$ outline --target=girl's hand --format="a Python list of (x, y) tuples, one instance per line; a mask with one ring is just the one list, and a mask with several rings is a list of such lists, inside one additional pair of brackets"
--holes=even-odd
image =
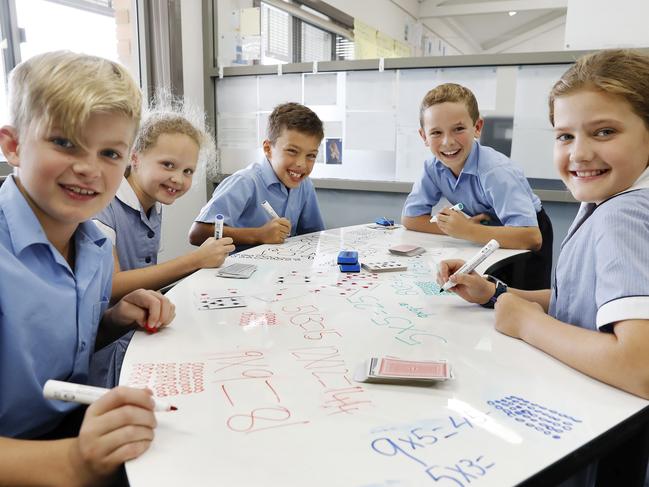
[(441, 286), (449, 279), (457, 284), (450, 290), (464, 299), (469, 302), (479, 304), (484, 304), (495, 294), (495, 284), (488, 281), (474, 271), (467, 274), (462, 274), (451, 277), (465, 262), (463, 260), (456, 259), (452, 260), (445, 260), (440, 263), (438, 268), (437, 283)]
[(167, 298), (157, 291), (139, 289), (124, 296), (118, 303), (108, 310), (111, 319), (114, 324), (118, 326), (129, 326), (135, 323), (150, 332), (157, 332), (160, 328), (169, 324), (175, 318), (175, 305)]
[(522, 332), (527, 323), (538, 321), (540, 315), (545, 315), (543, 308), (537, 303), (526, 300), (511, 293), (503, 293), (498, 299), (495, 305), (495, 326), (498, 331), (514, 338), (522, 338)]
[(196, 266), (198, 269), (205, 268), (213, 268), (221, 266), (228, 255), (235, 250), (232, 238), (226, 237), (217, 240), (213, 237), (209, 237), (194, 253), (197, 259), (196, 262)]

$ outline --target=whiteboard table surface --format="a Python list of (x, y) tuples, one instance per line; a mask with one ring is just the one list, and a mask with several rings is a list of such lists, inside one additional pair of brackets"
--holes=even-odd
[[(259, 267), (250, 279), (217, 278), (215, 269), (204, 269), (183, 280), (166, 295), (176, 304), (176, 317), (169, 327), (154, 335), (135, 333), (122, 368), (121, 385), (146, 386), (178, 407), (178, 412), (157, 413), (158, 425), (152, 445), (146, 453), (125, 465), (132, 487), (189, 485), (406, 487), (428, 485), (512, 486), (543, 470), (647, 406), (648, 402), (589, 378), (528, 345), (494, 331), (492, 310), (469, 304), (451, 294), (435, 294), (435, 265), (439, 259), (471, 256), (481, 247), (448, 237), (397, 230), (371, 229), (364, 225), (290, 238), (282, 245), (263, 245), (228, 258), (227, 262), (252, 262)], [(354, 381), (354, 370), (369, 357), (387, 355), (408, 359), (445, 359), (451, 364), (454, 379), (431, 386), (368, 384)], [(339, 273), (334, 260), (339, 250), (358, 250), (361, 261), (394, 260), (408, 263), (408, 271), (350, 276)], [(196, 297), (201, 293), (244, 296), (248, 307), (199, 311)], [(416, 257), (392, 256), (386, 249), (401, 242), (424, 246), (428, 252)], [(522, 251), (500, 250), (478, 270)]]

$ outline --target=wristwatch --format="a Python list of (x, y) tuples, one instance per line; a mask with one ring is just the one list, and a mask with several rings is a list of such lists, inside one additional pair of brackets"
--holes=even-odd
[(481, 304), (481, 306), (489, 309), (493, 309), (495, 304), (497, 300), (500, 295), (507, 292), (508, 287), (505, 283), (498, 279), (490, 275), (486, 275), (486, 279), (490, 282), (496, 284), (495, 292), (491, 298), (485, 303)]

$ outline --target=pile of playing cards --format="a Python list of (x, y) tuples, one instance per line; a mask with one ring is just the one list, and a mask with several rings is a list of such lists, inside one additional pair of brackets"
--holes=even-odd
[(363, 268), (371, 272), (389, 272), (396, 271), (407, 270), (407, 266), (403, 263), (395, 261), (384, 261), (378, 262), (363, 262), (361, 265)]
[(363, 369), (355, 374), (355, 379), (362, 382), (381, 383), (430, 383), (449, 380), (452, 376), (450, 367), (446, 360), (422, 361), (417, 361), (405, 360), (389, 357), (372, 357), (363, 364)]
[(250, 277), (256, 270), (258, 266), (251, 264), (235, 263), (219, 269), (217, 272), (217, 277), (246, 279)]
[(405, 244), (397, 245), (388, 249), (392, 254), (406, 256), (414, 256), (419, 255), (425, 252), (424, 248), (415, 245)]

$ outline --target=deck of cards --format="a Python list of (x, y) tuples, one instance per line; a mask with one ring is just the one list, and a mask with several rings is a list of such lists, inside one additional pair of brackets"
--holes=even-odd
[(419, 246), (407, 244), (397, 245), (389, 248), (389, 252), (396, 255), (407, 256), (416, 256), (421, 254), (425, 252), (425, 249)]
[(415, 361), (401, 359), (390, 357), (372, 357), (363, 364), (363, 369), (357, 373), (355, 377), (357, 381), (372, 383), (388, 383), (395, 384), (418, 383), (423, 384), (444, 381), (452, 378), (450, 367), (446, 360)]
[(235, 263), (230, 265), (223, 267), (218, 270), (216, 275), (219, 277), (230, 278), (246, 279), (250, 277), (256, 271), (257, 267), (256, 265), (252, 264)]

